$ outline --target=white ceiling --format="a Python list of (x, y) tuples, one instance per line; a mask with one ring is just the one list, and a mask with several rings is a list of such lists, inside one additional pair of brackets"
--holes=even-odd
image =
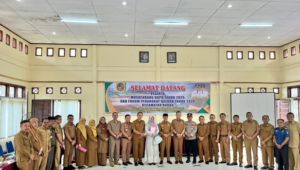
[[(170, 45), (215, 46), (223, 45), (226, 46), (280, 46), (300, 38), (300, 0), (21, 0), (20, 2), (16, 0), (0, 0), (0, 23), (13, 31), (32, 43), (60, 43), (93, 44), (117, 44), (140, 45)], [(188, 22), (189, 24), (185, 26), (164, 26), (154, 25), (154, 22)], [(95, 24), (87, 23), (64, 23), (60, 21), (62, 19), (85, 20), (97, 20), (100, 22)], [(239, 27), (241, 23), (251, 23), (255, 24), (260, 23), (264, 24), (268, 23), (273, 24), (273, 27)], [(122, 5), (123, 1), (127, 3), (127, 6)], [(227, 8), (230, 3), (233, 8)], [(200, 40), (197, 35), (201, 35)], [(52, 34), (56, 31), (56, 35)], [(128, 33), (128, 37), (124, 36)]]

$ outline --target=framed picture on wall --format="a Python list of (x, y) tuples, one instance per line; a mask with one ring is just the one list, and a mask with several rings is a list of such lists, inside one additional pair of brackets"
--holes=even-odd
[(286, 58), (288, 57), (288, 50), (286, 48), (283, 52), (283, 57)]
[(291, 56), (297, 55), (296, 54), (296, 47), (294, 46), (295, 47), (291, 47)]
[(177, 59), (176, 52), (167, 52), (167, 63), (176, 63), (177, 61)]
[(139, 53), (139, 62), (142, 63), (149, 63), (149, 52), (141, 51)]

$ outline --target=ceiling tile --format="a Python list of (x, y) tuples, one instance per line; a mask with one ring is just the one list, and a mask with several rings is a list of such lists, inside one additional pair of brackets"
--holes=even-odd
[(72, 4), (87, 5), (92, 5), (91, 0), (47, 0), (48, 3), (53, 4)]
[(209, 9), (218, 9), (224, 2), (225, 1), (220, 1), (204, 0), (181, 0), (179, 7), (180, 8), (197, 8), (204, 9), (202, 8)]
[(176, 8), (179, 4), (180, 0), (138, 0), (136, 6), (139, 7), (152, 7), (157, 8), (159, 3), (159, 7), (171, 7)]
[[(85, 5), (81, 4), (80, 5), (78, 4), (51, 4), (52, 8), (58, 13), (88, 13), (93, 13), (95, 11), (93, 6), (92, 5), (84, 4)], [(64, 17), (63, 19), (65, 19)]]
[(215, 17), (222, 18), (236, 18), (245, 19), (251, 15), (256, 11), (252, 10), (244, 10), (236, 9), (238, 10), (228, 9), (222, 9), (218, 10), (213, 16)]
[(16, 11), (20, 11), (35, 12), (54, 12), (50, 5), (49, 4), (41, 3), (5, 3), (9, 6), (14, 10)]
[(135, 15), (135, 9), (136, 8), (127, 6), (125, 7), (120, 7), (106, 6), (102, 6), (96, 5), (98, 6), (94, 6), (95, 10), (95, 12), (99, 14), (110, 15)]
[(201, 16), (207, 17), (211, 16), (216, 10), (212, 9), (200, 9), (184, 8), (179, 8), (178, 10), (177, 8), (176, 15), (175, 13), (174, 17), (203, 17)]
[(228, 6), (229, 4), (233, 6), (229, 9), (231, 10), (231, 9), (235, 10), (236, 9), (253, 10), (257, 10), (259, 9), (267, 3), (265, 0), (265, 2), (263, 1), (235, 1), (229, 0), (231, 1), (226, 1), (221, 7), (221, 9), (228, 9)]
[[(130, 6), (134, 7), (136, 4), (135, 2), (137, 1), (133, 0), (125, 0), (127, 1), (121, 0), (92, 0), (93, 5), (109, 6), (122, 7)], [(126, 6), (125, 6), (121, 3), (126, 2)]]
[(261, 8), (261, 10), (280, 11), (298, 11), (296, 10), (300, 9), (300, 3), (292, 2), (270, 2), (268, 3)]

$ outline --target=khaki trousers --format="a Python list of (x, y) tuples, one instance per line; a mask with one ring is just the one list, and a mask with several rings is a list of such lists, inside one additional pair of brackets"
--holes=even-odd
[(239, 163), (243, 163), (243, 141), (236, 141), (232, 140), (233, 156), (233, 162), (237, 163), (237, 150), (239, 153)]
[(170, 161), (170, 152), (171, 142), (171, 138), (170, 136), (166, 138), (165, 137), (161, 138), (164, 140), (160, 143), (161, 150), (160, 150), (161, 152), (161, 156), (160, 154), (161, 158), (161, 161), (163, 161), (164, 157), (164, 153), (166, 149), (167, 161)]
[[(266, 146), (268, 147), (261, 146), (262, 156), (264, 167), (265, 167), (269, 168), (274, 169), (274, 146)], [(269, 162), (268, 164), (268, 160), (269, 158)], [(269, 165), (270, 162), (270, 167)]]
[(55, 158), (54, 162), (55, 160), (54, 164), (55, 162), (54, 166), (54, 170), (59, 170), (60, 161), (61, 157), (61, 149), (60, 144), (56, 144)]
[(140, 138), (136, 138), (138, 139), (133, 138), (133, 148), (134, 162), (142, 162), (142, 160), (144, 152), (144, 137)]
[(109, 160), (110, 164), (117, 164), (119, 160), (120, 152), (120, 140), (116, 140), (113, 136), (110, 136), (109, 139)]
[(258, 160), (257, 150), (258, 148), (258, 139), (257, 137), (252, 140), (248, 140), (246, 137), (244, 140), (246, 150), (247, 158), (247, 163), (248, 165), (252, 165), (252, 161), (251, 150), (252, 148), (252, 151), (254, 159), (254, 166), (257, 166)]
[[(174, 142), (173, 140), (174, 144), (174, 150), (175, 160), (178, 161), (182, 161), (183, 145), (183, 137), (179, 138), (178, 138), (174, 136), (173, 138)], [(179, 151), (179, 156), (178, 154)]]
[(218, 143), (215, 142), (216, 138), (217, 137), (209, 137), (209, 148), (210, 160), (213, 160), (213, 154), (215, 157), (215, 162), (218, 162), (219, 161), (218, 148)]
[(124, 163), (129, 161), (130, 160), (130, 156), (132, 145), (132, 141), (125, 138), (122, 138), (122, 162)]
[(288, 151), (289, 164), (290, 170), (300, 170), (299, 165), (299, 151), (297, 147), (290, 148), (289, 146)]
[(230, 141), (229, 139), (227, 143), (226, 141), (227, 137), (220, 137), (220, 144), (221, 152), (222, 162), (225, 162), (230, 163)]
[(67, 167), (72, 164), (72, 159), (74, 148), (74, 146), (68, 141), (70, 140), (65, 140), (65, 146), (64, 159), (63, 166), (66, 167)]

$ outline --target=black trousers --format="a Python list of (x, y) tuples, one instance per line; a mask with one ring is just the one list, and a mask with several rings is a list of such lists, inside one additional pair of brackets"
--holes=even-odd
[(193, 157), (196, 158), (197, 154), (197, 139), (193, 140), (185, 140), (186, 148), (186, 154), (187, 158), (190, 158), (190, 151), (192, 147), (192, 149)]
[(288, 153), (288, 146), (287, 144), (285, 145), (280, 149), (278, 149), (275, 145), (276, 158), (277, 156), (276, 161), (278, 165), (278, 170), (283, 170), (283, 166), (284, 168), (284, 170), (289, 170), (289, 166)]

